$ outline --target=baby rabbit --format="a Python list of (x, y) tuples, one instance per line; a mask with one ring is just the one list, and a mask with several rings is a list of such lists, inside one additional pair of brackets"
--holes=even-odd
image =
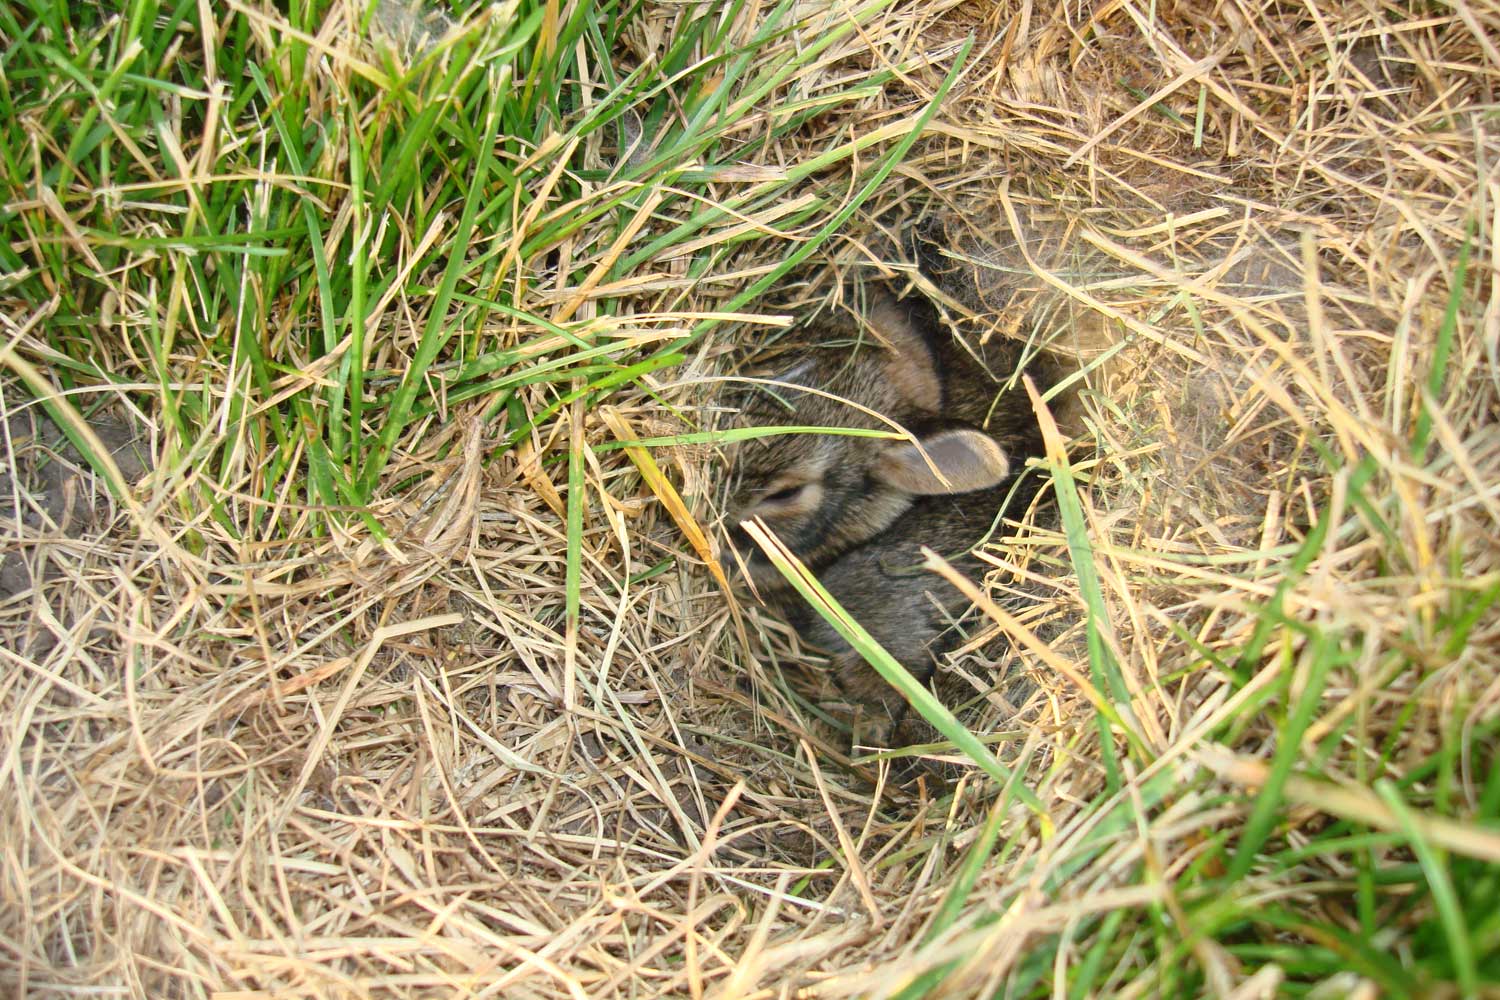
[[(972, 609), (967, 598), (947, 581), (922, 568), (924, 546), (944, 556), (959, 572), (978, 581), (987, 566), (970, 551), (988, 534), (1009, 500), (1020, 508), (1029, 498), (1031, 489), (1011, 490), (1008, 485), (954, 496), (922, 498), (885, 533), (848, 551), (818, 574), (821, 583), (885, 650), (929, 688), (936, 679), (940, 699), (954, 707), (956, 702), (975, 693), (960, 681), (944, 684), (936, 669), (939, 658), (969, 638), (957, 623)], [(788, 618), (806, 641), (830, 654), (832, 675), (845, 697), (859, 708), (862, 718), (854, 740), (863, 745), (898, 746), (927, 741), (934, 734), (903, 700), (823, 618), (804, 606), (788, 608)]]
[(762, 594), (774, 595), (787, 585), (738, 524), (759, 517), (814, 571), (891, 527), (918, 498), (947, 496), (988, 489), (1005, 481), (1011, 471), (1005, 443), (1017, 430), (1004, 420), (988, 432), (976, 425), (990, 407), (992, 396), (949, 384), (950, 369), (964, 366), (914, 308), (883, 297), (868, 311), (867, 324), (889, 348), (869, 344), (851, 352), (819, 350), (751, 396), (741, 415), (747, 426), (807, 426), (893, 430), (893, 424), (912, 433), (915, 442), (831, 434), (786, 434), (743, 442), (738, 449), (727, 519), (731, 541), (752, 583)]
[[(916, 741), (923, 733), (917, 720), (907, 720), (905, 702), (818, 616), (802, 603), (738, 524), (758, 516), (809, 566), (834, 596), (900, 662), (924, 682), (932, 677), (937, 657), (962, 641), (952, 622), (970, 607), (956, 588), (920, 568), (923, 544), (945, 554), (961, 572), (977, 577), (983, 564), (968, 552), (993, 526), (1008, 498), (1029, 500), (1032, 486), (1013, 491), (1012, 465), (1041, 452), (1040, 432), (1022, 389), (1001, 392), (992, 371), (1008, 375), (1020, 361), (1020, 348), (1003, 340), (976, 358), (947, 336), (926, 303), (877, 296), (865, 322), (890, 348), (868, 346), (847, 354), (821, 351), (775, 380), (780, 386), (756, 396), (743, 411), (748, 425), (890, 428), (869, 411), (887, 416), (912, 431), (917, 442), (822, 434), (781, 435), (741, 444), (729, 513), (731, 538), (750, 579), (808, 641), (832, 654), (834, 675), (847, 697), (865, 709), (872, 726), (858, 741), (892, 746)], [(1049, 383), (1051, 373), (1039, 362), (1036, 375)]]

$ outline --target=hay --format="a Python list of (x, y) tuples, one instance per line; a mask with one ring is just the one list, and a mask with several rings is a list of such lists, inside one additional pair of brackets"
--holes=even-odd
[[(1439, 886), (1450, 863), (1500, 864), (1492, 774), (1500, 701), (1500, 528), (1493, 87), (1500, 11), (1488, 6), (1066, 5), (918, 2), (878, 11), (774, 92), (811, 98), (891, 69), (883, 85), (774, 134), (769, 114), (736, 122), (742, 174), (713, 181), (723, 200), (882, 127), (883, 144), (812, 173), (783, 198), (614, 270), (699, 204), (628, 204), (622, 231), (591, 220), (508, 274), (519, 303), (563, 332), (495, 312), (483, 324), (484, 348), (538, 358), (548, 335), (616, 342), (644, 357), (724, 307), (750, 320), (700, 337), (677, 366), (643, 373), (600, 404), (570, 392), (594, 376), (516, 385), (501, 418), (485, 394), (447, 399), (401, 428), (362, 518), (267, 480), (276, 452), (314, 459), (231, 410), (236, 390), (261, 413), (333, 379), (338, 358), (289, 357), (275, 384), (258, 385), (203, 346), (238, 327), (182, 330), (168, 357), (130, 354), (154, 305), (193, 288), (148, 286), (149, 253), (98, 268), (120, 293), (81, 322), (121, 385), (88, 388), (142, 431), (156, 461), (127, 504), (100, 497), (67, 523), (27, 496), (63, 487), (36, 469), (58, 440), (10, 420), (60, 388), (67, 317), (19, 280), (3, 284), (7, 493), (4, 527), (0, 979), (16, 996), (845, 996), (1199, 993), (1249, 998), (1291, 984), (1349, 993), (1497, 976), (1480, 927), (1468, 963), (1443, 901), (1404, 908), (1378, 896), (1382, 940), (1356, 945), (1367, 874), (1403, 862)], [(795, 637), (729, 599), (619, 436), (668, 437), (714, 424), (715, 392), (702, 381), (779, 334), (765, 316), (847, 308), (845, 277), (886, 274), (937, 296), (959, 336), (1025, 336), (1079, 362), (1070, 454), (1098, 586), (1079, 580), (1077, 532), (1011, 524), (990, 546), (995, 592), (1040, 580), (1049, 594), (1004, 629), (1060, 621), (1070, 674), (1020, 652), (1040, 692), (1022, 720), (987, 720), (1043, 809), (1021, 809), (976, 770), (949, 793), (893, 787), (876, 763), (854, 763), (807, 695)], [(821, 253), (756, 305), (735, 298), (813, 233), (797, 194), (841, 204), (937, 88), (970, 33), (975, 49), (923, 139)], [(350, 7), (294, 30), (269, 7), (236, 4), (222, 16), (271, 62), (281, 38), (304, 31), (322, 57), (307, 64), (331, 96), (379, 62)], [(6, 179), (13, 245), (35, 277), (56, 254), (84, 268), (107, 231), (36, 236), (100, 191), (54, 193), (28, 170)], [(370, 337), (368, 393), (389, 395), (422, 352), (433, 301), (396, 284)], [(723, 453), (690, 440), (650, 452), (697, 522), (711, 526)], [(662, 58), (685, 14), (654, 6), (618, 41), (622, 68)], [(627, 120), (586, 156), (602, 172), (649, 162), (636, 148), (661, 122)], [(932, 285), (894, 250), (919, 221), (937, 230), (951, 277)], [(804, 4), (805, 21), (759, 60), (809, 44), (849, 14)], [(401, 262), (438, 288), (423, 242), (453, 237), (437, 222), (401, 235)], [(197, 438), (159, 400), (213, 386)], [(1098, 685), (1119, 715), (1108, 753), (1081, 683)], [(1482, 877), (1454, 869), (1460, 918), (1483, 912)], [(472, 252), (515, 262), (521, 236), (479, 234)], [(203, 155), (193, 118), (176, 117), (179, 158)], [(1340, 834), (1369, 836), (1355, 856), (1311, 849)], [(266, 341), (294, 345), (296, 315), (272, 316)], [(330, 187), (327, 226), (364, 224)], [(27, 159), (57, 154), (35, 117)], [(124, 205), (117, 226), (145, 231), (150, 210)], [(747, 40), (757, 22), (741, 9), (728, 37)], [(706, 274), (687, 262), (723, 245)], [(54, 380), (25, 386), (25, 363)]]

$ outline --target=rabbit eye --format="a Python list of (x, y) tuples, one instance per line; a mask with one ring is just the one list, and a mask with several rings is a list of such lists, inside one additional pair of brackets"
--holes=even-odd
[(805, 488), (805, 484), (799, 484), (781, 488), (769, 493), (763, 497), (763, 501), (774, 502), (783, 502), (795, 499)]

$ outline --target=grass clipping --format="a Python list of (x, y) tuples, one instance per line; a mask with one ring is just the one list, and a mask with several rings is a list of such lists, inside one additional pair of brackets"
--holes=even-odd
[[(962, 3), (609, 8), (516, 2), (463, 11), (325, 4), (136, 5), (128, 15), (16, 5), (0, 12), (4, 167), (0, 272), (6, 506), (0, 532), (0, 845), (0, 983), (13, 995), (602, 997), (1482, 995), (1500, 985), (1500, 540), (1500, 402), (1491, 83), (1500, 66), (1496, 8)], [(936, 299), (962, 337), (1021, 336), (1078, 361), (1073, 442), (1049, 449), (1059, 525), (1002, 525), (980, 604), (1037, 690), (1019, 717), (968, 714), (960, 748), (989, 757), (941, 795), (892, 788), (878, 762), (853, 762), (775, 650), (794, 640), (726, 595), (713, 562), (715, 382), (729, 350), (781, 337), (790, 317), (843, 307), (847, 277), (882, 275)], [(919, 274), (877, 249), (919, 222), (938, 239), (947, 277)], [(986, 686), (972, 655), (949, 665)]]

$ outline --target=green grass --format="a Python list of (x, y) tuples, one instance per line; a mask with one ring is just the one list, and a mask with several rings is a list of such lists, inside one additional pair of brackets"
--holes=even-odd
[[(813, 115), (865, 97), (879, 82), (801, 93), (797, 73), (884, 4), (860, 6), (809, 46), (787, 50), (788, 4), (767, 11), (749, 38), (727, 38), (743, 6), (682, 10), (660, 61), (627, 71), (616, 56), (644, 13), (632, 4), (574, 4), (555, 20), (540, 1), (499, 5), (405, 67), (389, 57), (369, 62), (351, 36), (324, 53), (311, 43), (331, 6), (293, 3), (285, 19), (240, 11), (222, 14), (211, 68), (204, 58), (200, 5), (141, 2), (117, 18), (100, 9), (39, 4), (0, 8), (0, 106), (5, 183), (0, 256), (7, 297), (25, 310), (51, 310), (23, 354), (53, 371), (60, 389), (148, 384), (165, 426), (167, 474), (203, 473), (194, 500), (235, 536), (274, 538), (287, 527), (280, 505), (317, 507), (339, 520), (391, 487), (385, 474), (406, 441), (455, 403), (480, 396), (503, 453), (575, 399), (590, 408), (681, 357), (716, 321), (706, 318), (672, 343), (649, 345), (627, 327), (537, 309), (537, 283), (583, 288), (658, 268), (692, 240), (691, 275), (709, 275), (758, 233), (731, 230), (745, 217), (818, 228), (791, 256), (728, 306), (749, 301), (820, 246), (897, 160), (886, 152), (860, 195), (836, 204), (807, 188), (807, 177), (870, 146), (868, 137), (832, 145), (820, 160), (751, 182), (734, 180), (744, 118), (753, 111), (770, 119), (760, 142), (795, 132)], [(537, 332), (518, 346), (497, 342), (495, 328), (509, 322)], [(239, 512), (208, 480), (259, 500)], [(555, 390), (541, 407), (515, 389), (542, 384)], [(621, 308), (616, 297), (597, 300), (601, 319)], [(795, 190), (799, 207), (789, 218), (781, 209)], [(391, 325), (414, 326), (395, 344)]]
[[(1040, 875), (1053, 892), (1064, 892), (1108, 851), (1180, 803), (1235, 810), (1236, 819), (1203, 826), (1194, 859), (1168, 879), (1162, 858), (1140, 857), (1125, 882), (1159, 890), (1160, 902), (1080, 916), (1072, 931), (1031, 940), (1003, 995), (1050, 997), (1061, 981), (1070, 997), (1111, 995), (1127, 984), (1152, 996), (1199, 996), (1213, 991), (1211, 966), (1227, 962), (1248, 973), (1274, 963), (1283, 975), (1279, 996), (1321, 995), (1351, 972), (1387, 996), (1487, 996), (1500, 987), (1500, 719), (1476, 714), (1476, 698), (1491, 676), (1481, 672), (1458, 699), (1424, 706), (1433, 688), (1470, 659), (1473, 629), (1500, 602), (1500, 581), (1494, 573), (1465, 580), (1460, 550), (1451, 550), (1451, 574), (1434, 580), (1447, 599), (1428, 623), (1416, 617), (1398, 642), (1370, 635), (1357, 620), (1288, 614), (1287, 600), (1331, 545), (1370, 537), (1395, 546), (1402, 498), (1374, 456), (1344, 467), (1333, 448), (1316, 444), (1328, 480), (1341, 480), (1344, 504), (1313, 511), (1302, 544), (1278, 556), (1275, 590), (1254, 615), (1255, 626), (1238, 649), (1204, 652), (1203, 664), (1243, 688), (1268, 669), (1275, 679), (1203, 736), (1197, 745), (1237, 747), (1252, 738), (1274, 748), (1264, 769), (1226, 793), (1215, 770), (1200, 768), (1181, 786), (1167, 769), (1126, 781), (1113, 756), (1120, 736), (1137, 776), (1159, 762), (1145, 740), (1124, 724), (1125, 682), (1099, 626), (1107, 612), (1082, 501), (1087, 492), (1060, 450), (1049, 449), (1048, 459), (1064, 538), (1087, 618), (1087, 650), (1095, 687), (1109, 699), (1096, 711), (1106, 790), (1082, 814), (1093, 825), (1084, 836), (1062, 835), (1057, 858), (1022, 864), (1008, 878), (1024, 882)], [(823, 592), (815, 580), (767, 548), (788, 579), (866, 660), (959, 750), (1003, 784), (1002, 803), (1014, 795), (1039, 812), (1039, 804), (989, 752)], [(1365, 735), (1367, 708), (1330, 725), (1330, 685), (1348, 686), (1372, 675), (1380, 692), (1403, 680), (1404, 706), (1382, 718), (1383, 745)], [(1424, 404), (1412, 426), (1413, 448), (1423, 451), (1462, 303), (1450, 297)], [(906, 1000), (940, 994), (962, 962), (934, 950), (932, 960), (896, 994)], [(972, 854), (953, 866), (950, 893), (928, 924), (928, 942), (948, 928), (972, 885)], [(1397, 548), (1387, 558), (1392, 578), (1364, 581), (1373, 594), (1401, 591), (1408, 561)], [(980, 934), (1006, 917), (982, 907), (967, 914)], [(976, 844), (991, 852), (998, 834), (994, 812), (977, 833)], [(1415, 751), (1406, 738), (1422, 730), (1438, 735), (1436, 747)], [(1012, 854), (1008, 845), (990, 856), (998, 864)], [(1057, 965), (1065, 939), (1073, 960)], [(1466, 256), (1455, 271), (1464, 281)]]
[[(673, 5), (661, 50), (625, 59), (651, 11), (634, 3), (480, 5), (434, 50), (408, 58), (368, 55), (369, 23), (349, 25), (328, 51), (316, 43), (333, 4), (286, 2), (278, 15), (215, 4), (137, 0), (117, 8), (36, 3), (0, 4), (0, 301), (12, 321), (0, 360), (122, 496), (123, 488), (81, 414), (120, 394), (157, 420), (163, 458), (155, 476), (183, 517), (243, 541), (272, 542), (359, 525), (383, 538), (370, 505), (412, 489), (427, 472), (404, 462), (459, 412), (478, 416), (494, 459), (564, 422), (551, 455), (566, 487), (564, 621), (576, 639), (581, 613), (589, 474), (581, 421), (618, 397), (649, 395), (649, 377), (682, 364), (729, 313), (748, 309), (821, 250), (882, 190), (963, 70), (972, 39), (908, 116), (871, 132), (838, 125), (809, 157), (747, 174), (759, 151), (860, 110), (899, 75), (893, 67), (814, 86), (810, 69), (890, 2), (852, 5), (812, 38), (791, 42), (793, 2), (766, 6), (744, 31), (746, 4)], [(788, 579), (998, 790), (976, 827), (932, 836), (932, 884), (944, 886), (900, 996), (935, 996), (961, 960), (939, 949), (1009, 918), (993, 899), (1034, 876), (1044, 895), (1061, 896), (1109, 867), (1150, 901), (1080, 915), (1064, 930), (1036, 934), (1002, 995), (1017, 996), (1198, 995), (1212, 991), (1215, 961), (1283, 971), (1285, 995), (1324, 996), (1351, 971), (1389, 997), (1500, 990), (1500, 723), (1475, 709), (1483, 688), (1461, 682), (1500, 600), (1497, 574), (1468, 577), (1455, 539), (1420, 614), (1377, 637), (1354, 618), (1291, 613), (1287, 603), (1331, 544), (1379, 544), (1382, 573), (1360, 582), (1376, 598), (1399, 593), (1397, 577), (1419, 571), (1401, 533), (1413, 513), (1375, 456), (1348, 463), (1317, 440), (1308, 446), (1346, 503), (1311, 498), (1298, 539), (1267, 551), (1278, 581), (1238, 648), (1205, 647), (1181, 629), (1200, 670), (1243, 692), (1266, 671), (1275, 675), (1198, 741), (1265, 762), (1255, 781), (1231, 779), (1190, 754), (1165, 762), (1131, 720), (1125, 672), (1107, 633), (1110, 608), (1087, 517), (1090, 482), (1059, 453), (1049, 459), (1067, 553), (1079, 586), (1104, 776), (1103, 789), (1069, 825), (1055, 830), (1040, 795), (927, 691), (787, 559)], [(1470, 242), (1464, 243), (1404, 450), (1425, 463), (1471, 310)], [(1214, 814), (1194, 833), (1189, 858), (1115, 857), (1176, 808)], [(650, 301), (692, 318), (637, 325), (627, 310), (646, 296), (582, 293), (645, 275), (677, 275)], [(1334, 695), (1371, 676), (1408, 699), (1376, 724), (1365, 706), (1332, 721)], [(714, 294), (692, 286), (730, 272), (774, 229), (797, 233), (773, 263)], [(771, 431), (747, 428), (641, 437), (632, 448), (736, 441)], [(847, 189), (817, 184), (834, 167), (853, 172)], [(631, 587), (667, 566), (655, 550)], [(1012, 882), (982, 891), (989, 870), (1004, 867)], [(1020, 840), (1034, 832), (1049, 850), (1026, 856)], [(1018, 802), (1032, 824), (1006, 827)], [(1193, 142), (1205, 129), (1201, 88)]]
[[(1248, 971), (1273, 962), (1284, 972), (1283, 995), (1301, 996), (1351, 970), (1374, 984), (1384, 996), (1416, 996), (1453, 983), (1462, 997), (1486, 995), (1500, 984), (1500, 719), (1477, 727), (1461, 725), (1473, 705), (1455, 704), (1441, 728), (1446, 740), (1435, 752), (1371, 770), (1344, 749), (1351, 734), (1338, 727), (1311, 748), (1304, 739), (1309, 725), (1326, 707), (1323, 695), (1327, 679), (1356, 660), (1365, 642), (1355, 629), (1291, 622), (1273, 615), (1278, 631), (1305, 633), (1301, 654), (1285, 664), (1285, 677), (1299, 677), (1295, 693), (1285, 684), (1265, 711), (1278, 720), (1277, 747), (1266, 780), (1244, 793), (1209, 804), (1240, 806), (1241, 824), (1202, 829), (1202, 852), (1164, 887), (1181, 907), (1177, 915), (1157, 906), (1087, 917), (1069, 936), (1085, 950), (1064, 971), (1069, 997), (1111, 994), (1127, 981), (1155, 996), (1198, 996), (1209, 989), (1207, 973), (1194, 957), (1197, 942), (1212, 941)], [(1178, 787), (1165, 772), (1131, 797), (1101, 796), (1089, 811), (1106, 813), (1092, 833), (1066, 847), (1067, 859), (1047, 880), (1059, 892), (1132, 827), (1181, 800), (1212, 793), (1214, 775), (1201, 770), (1190, 784)], [(857, 627), (820, 599), (812, 603), (937, 728), (984, 769), (1005, 778), (1004, 803), (1012, 794), (1035, 806), (1034, 798), (977, 748), (961, 723), (928, 704), (917, 684)], [(1373, 828), (1360, 814), (1341, 817), (1330, 786), (1329, 801), (1285, 796), (1291, 776), (1321, 780), (1333, 772), (1373, 785), (1391, 820)], [(1050, 996), (1061, 934), (1028, 945), (1028, 956), (1008, 982), (1009, 996)], [(1468, 854), (1435, 846), (1413, 818), (1419, 809), (1424, 817), (1456, 820), (1486, 841)], [(950, 896), (933, 920), (930, 934), (946, 929), (971, 883), (971, 856), (957, 865)], [(946, 961), (916, 977), (899, 997), (933, 996), (956, 963)], [(1461, 641), (1474, 610), (1468, 606), (1432, 639), (1448, 650)], [(1482, 783), (1473, 806), (1447, 791), (1464, 784), (1459, 762), (1468, 760)], [(1310, 828), (1293, 821), (1294, 810), (1313, 805), (1333, 813), (1332, 822)], [(1204, 737), (1210, 743), (1228, 740), (1249, 718), (1238, 715)], [(1149, 862), (1132, 870), (1140, 885), (1161, 884), (1162, 872)], [(976, 843), (991, 846), (997, 837), (992, 815)], [(1407, 660), (1389, 672), (1425, 671), (1421, 664)], [(976, 917), (981, 929), (1002, 918), (995, 913)], [(1494, 601), (1493, 582), (1473, 603)], [(816, 594), (816, 582), (787, 577)], [(1116, 969), (1112, 987), (1101, 980), (1106, 969)], [(1028, 864), (1011, 877), (1023, 878), (1036, 869)]]

